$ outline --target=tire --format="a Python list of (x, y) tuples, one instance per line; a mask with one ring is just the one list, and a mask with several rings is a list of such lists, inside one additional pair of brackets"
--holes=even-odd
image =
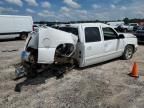
[(129, 30), (126, 29), (124, 29), (124, 33), (125, 33)]
[(20, 34), (20, 39), (22, 40), (26, 40), (28, 35), (26, 34), (28, 33), (24, 33)]
[(132, 45), (127, 45), (125, 48), (124, 52), (122, 56), (122, 59), (127, 60), (131, 59), (133, 57), (134, 49)]

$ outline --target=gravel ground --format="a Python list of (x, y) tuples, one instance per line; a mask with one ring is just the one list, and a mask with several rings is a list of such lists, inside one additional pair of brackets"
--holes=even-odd
[[(0, 108), (144, 108), (144, 60), (144, 45), (140, 45), (137, 52), (134, 56), (133, 59), (125, 61), (117, 59), (102, 64), (96, 65), (81, 69), (74, 69), (64, 75), (64, 77), (60, 79), (56, 79), (56, 77), (48, 72), (44, 72), (40, 74), (35, 78), (31, 79), (23, 78), (16, 81), (13, 80), (14, 76), (14, 72), (15, 70), (14, 65), (20, 62), (20, 57), (19, 59), (20, 52), (23, 48), (24, 44), (24, 41), (14, 40), (9, 40), (5, 41), (0, 41), (0, 82), (1, 80), (0, 87)], [(132, 78), (127, 75), (130, 72), (134, 61), (138, 61), (140, 77), (137, 79)], [(19, 87), (21, 91), (17, 93), (14, 89)]]

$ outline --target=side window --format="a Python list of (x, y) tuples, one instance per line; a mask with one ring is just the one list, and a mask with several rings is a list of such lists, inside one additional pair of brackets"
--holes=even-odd
[(99, 29), (98, 27), (86, 27), (85, 30), (85, 40), (87, 43), (90, 42), (94, 42), (101, 41), (101, 39)]
[(108, 27), (104, 28), (103, 29), (104, 40), (110, 40), (117, 39), (117, 37), (118, 37), (116, 32), (112, 29)]

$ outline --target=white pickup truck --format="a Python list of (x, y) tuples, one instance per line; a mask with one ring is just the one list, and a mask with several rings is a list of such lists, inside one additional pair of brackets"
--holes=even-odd
[(71, 24), (60, 26), (56, 28), (46, 27), (39, 28), (39, 31), (34, 33), (30, 35), (26, 42), (26, 45), (23, 52), (22, 53), (22, 61), (34, 64), (52, 64), (57, 63), (55, 64), (62, 63), (76, 63), (79, 67), (83, 67), (102, 62), (112, 59), (116, 58), (121, 57), (126, 60), (132, 58), (132, 57), (138, 46), (137, 43), (137, 37), (132, 34), (125, 33), (121, 34), (118, 33), (112, 28), (108, 25), (101, 23), (83, 23), (81, 24)]

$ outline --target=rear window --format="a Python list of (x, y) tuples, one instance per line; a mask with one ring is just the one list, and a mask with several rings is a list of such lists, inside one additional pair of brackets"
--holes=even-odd
[(71, 33), (75, 35), (78, 35), (78, 28), (68, 27), (59, 27), (58, 29), (66, 32)]
[(85, 40), (87, 43), (90, 42), (96, 42), (101, 41), (101, 39), (99, 29), (98, 27), (86, 27), (85, 30)]

